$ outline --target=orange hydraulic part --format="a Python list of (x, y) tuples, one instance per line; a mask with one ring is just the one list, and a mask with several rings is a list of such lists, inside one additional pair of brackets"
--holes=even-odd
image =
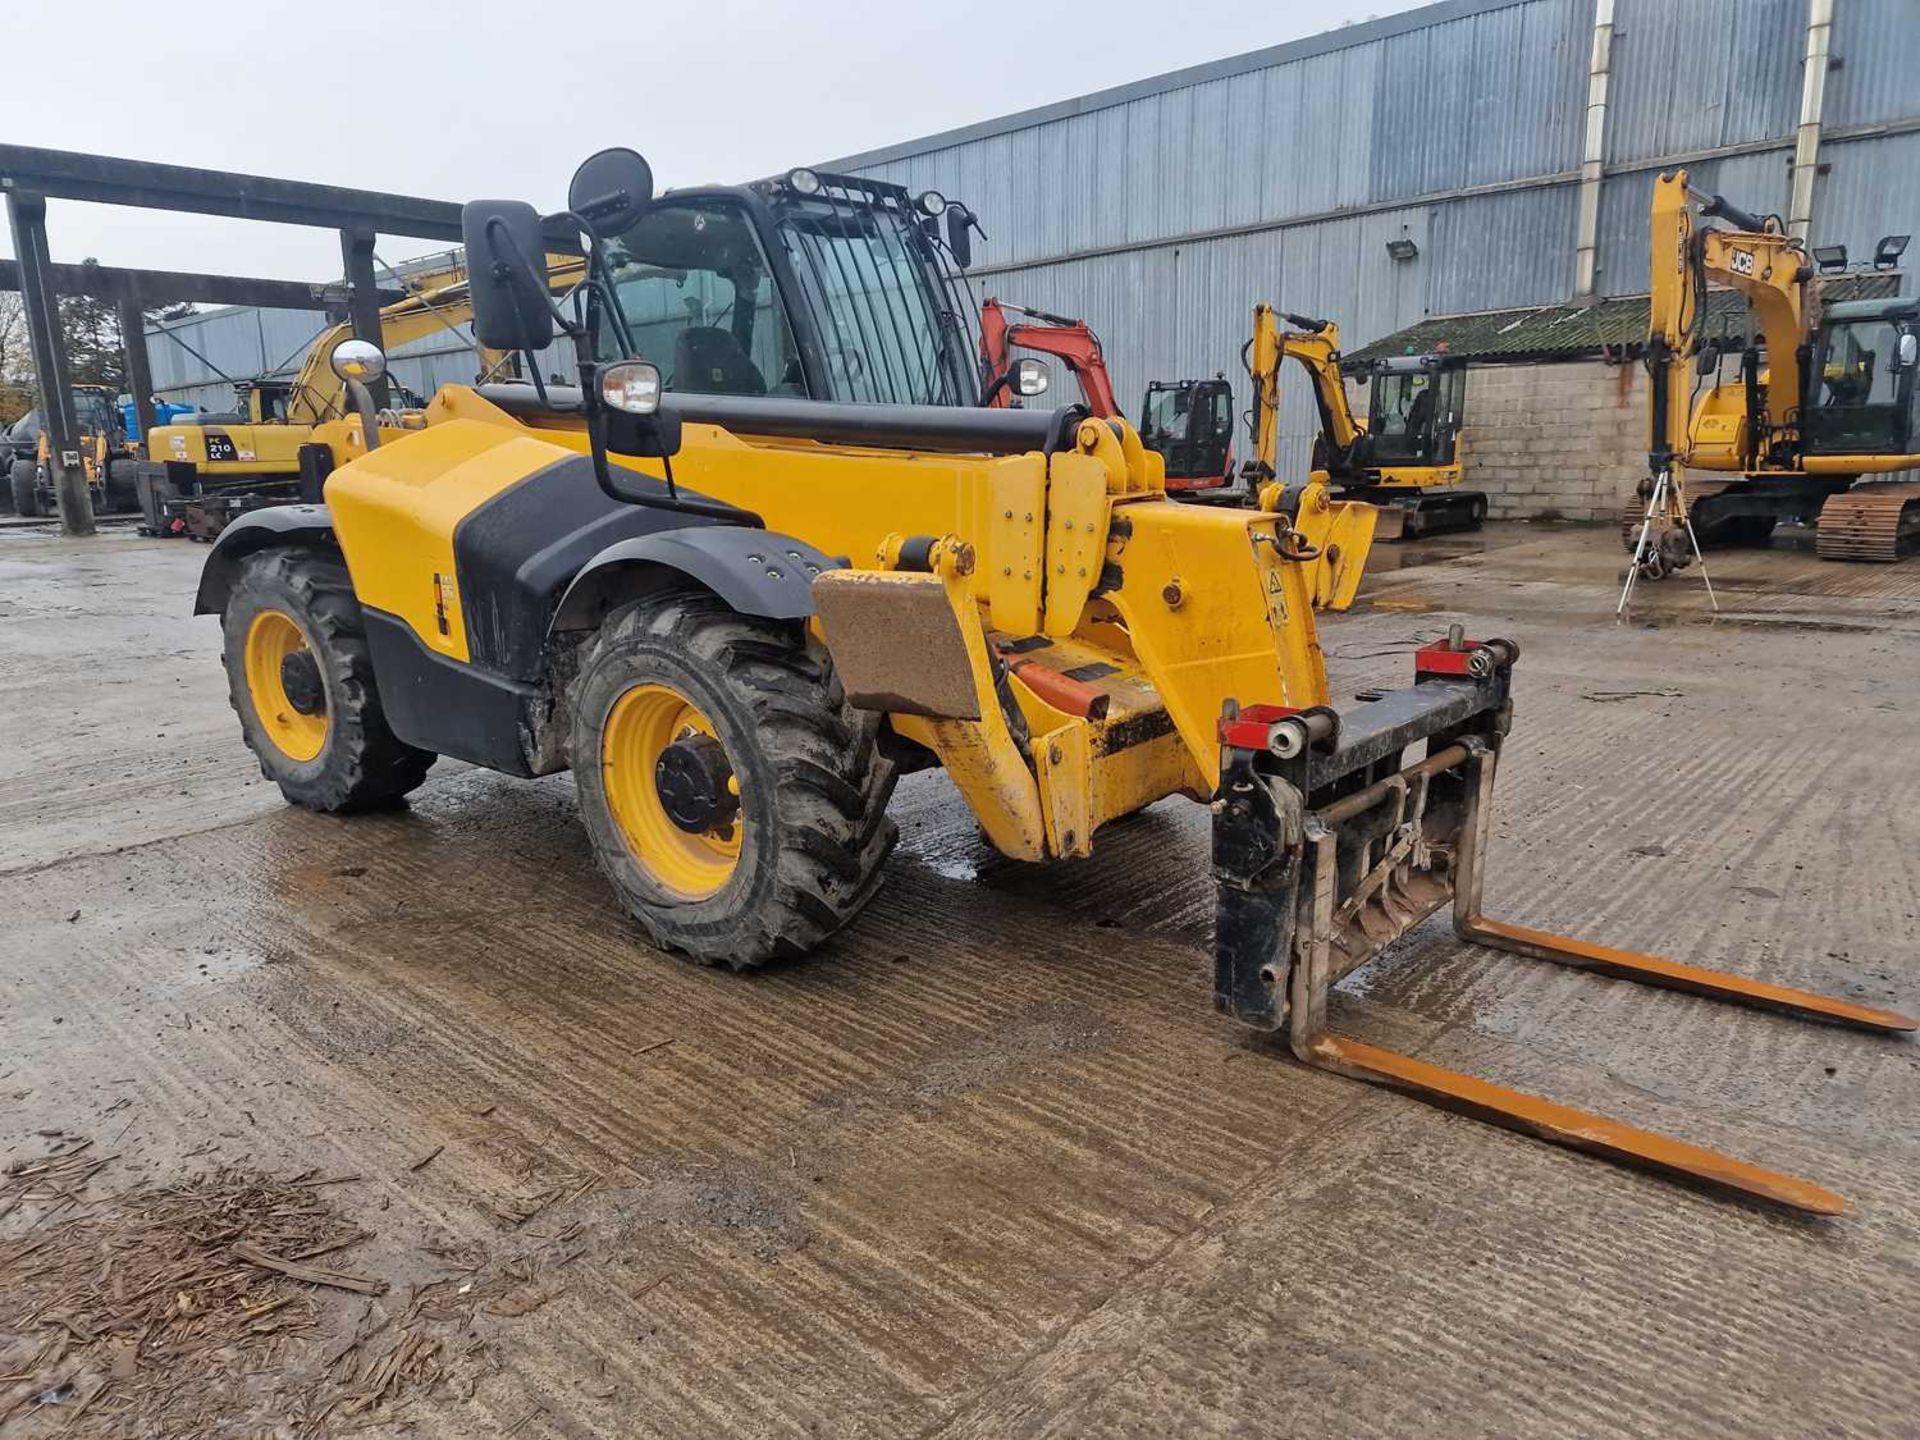
[[(981, 355), (983, 387), (990, 393), (989, 406), (1006, 408), (1013, 398), (1005, 382), (1011, 362), (1010, 350), (1015, 346), (1058, 357), (1078, 379), (1088, 407), (1098, 419), (1120, 415), (1098, 338), (1083, 321), (1056, 316), (988, 298), (981, 307)], [(1009, 323), (1007, 312), (1029, 317), (1038, 323)]]

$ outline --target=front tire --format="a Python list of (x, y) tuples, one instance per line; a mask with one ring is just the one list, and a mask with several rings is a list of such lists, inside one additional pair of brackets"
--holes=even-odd
[(896, 773), (875, 745), (878, 717), (848, 707), (827, 653), (799, 627), (742, 616), (705, 591), (674, 591), (630, 604), (610, 615), (584, 653), (574, 688), (571, 753), (582, 816), (599, 864), (629, 910), (657, 942), (703, 964), (726, 964), (737, 970), (809, 951), (850, 921), (874, 893), (897, 832), (885, 813)]
[(335, 556), (312, 550), (284, 549), (258, 553), (245, 559), (223, 613), (224, 654), (231, 701), (262, 770), (291, 803), (322, 812), (357, 811), (391, 804), (421, 784), (437, 756), (399, 741), (386, 722), (377, 690), (362, 617), (345, 567)]

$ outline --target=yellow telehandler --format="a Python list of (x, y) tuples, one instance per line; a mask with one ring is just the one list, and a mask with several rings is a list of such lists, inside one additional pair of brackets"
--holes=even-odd
[[(586, 834), (610, 885), (657, 945), (736, 970), (813, 949), (851, 921), (877, 889), (894, 836), (886, 802), (901, 770), (942, 766), (996, 848), (1029, 862), (1088, 856), (1102, 824), (1176, 794), (1210, 807), (1217, 896), (1214, 1003), (1251, 1027), (1284, 1032), (1296, 1057), (1551, 1138), (1817, 1214), (1844, 1206), (1823, 1188), (1328, 1033), (1326, 999), (1333, 984), (1442, 908), (1464, 939), (1611, 975), (1873, 1029), (1913, 1029), (1897, 1014), (1502, 924), (1482, 915), (1479, 900), (1516, 646), (1457, 633), (1416, 653), (1406, 686), (1345, 708), (1333, 704), (1310, 601), (1308, 548), (1282, 512), (1187, 506), (1168, 499), (1160, 463), (1122, 418), (938, 403), (977, 381), (929, 203), (892, 184), (801, 170), (754, 184), (652, 194), (651, 171), (634, 151), (613, 149), (582, 165), (560, 216), (514, 201), (473, 201), (463, 211), (478, 342), (538, 357), (562, 329), (579, 355), (579, 387), (543, 382), (443, 387), (415, 430), (381, 431), (365, 385), (384, 365), (378, 347), (349, 341), (334, 353), (369, 446), (326, 478), (325, 503), (257, 511), (228, 526), (206, 558), (195, 611), (221, 616), (227, 677), (246, 742), (292, 803), (333, 812), (394, 803), (444, 754), (522, 777), (572, 769)], [(543, 260), (555, 227), (584, 238), (590, 276), (557, 302)]]

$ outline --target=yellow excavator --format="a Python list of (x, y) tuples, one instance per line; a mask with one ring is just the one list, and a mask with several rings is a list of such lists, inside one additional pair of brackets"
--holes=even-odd
[[(1622, 537), (1642, 576), (1656, 580), (1691, 562), (1688, 522), (1701, 544), (1765, 544), (1779, 520), (1815, 524), (1818, 555), (1833, 560), (1892, 562), (1920, 547), (1920, 485), (1899, 482), (1859, 483), (1863, 477), (1920, 467), (1920, 300), (1896, 297), (1821, 304), (1816, 261), (1776, 216), (1754, 217), (1718, 196), (1692, 192), (1685, 169), (1658, 176), (1651, 205), (1651, 311), (1645, 359), (1651, 378), (1648, 478), (1623, 518)], [(1708, 286), (1726, 286), (1744, 297), (1753, 332), (1728, 344), (1707, 335)], [(1729, 353), (1738, 358), (1737, 374), (1721, 376)]]
[[(1402, 1090), (1510, 1127), (1815, 1214), (1837, 1214), (1845, 1202), (1823, 1188), (1332, 1033), (1330, 987), (1442, 909), (1464, 940), (1623, 978), (1877, 1030), (1913, 1029), (1911, 1018), (1501, 923), (1480, 909), (1496, 770), (1512, 717), (1513, 644), (1454, 633), (1413, 653), (1406, 685), (1336, 707), (1311, 604), (1315, 549), (1284, 510), (1182, 505), (1132, 425), (1070, 404), (1053, 410), (940, 403), (978, 383), (956, 307), (964, 294), (922, 218), (932, 203), (885, 182), (801, 170), (746, 186), (679, 189), (655, 200), (646, 161), (624, 148), (589, 158), (556, 217), (515, 201), (472, 201), (462, 211), (478, 343), (524, 354), (531, 382), (443, 386), (412, 430), (380, 427), (367, 385), (385, 366), (377, 346), (348, 340), (333, 354), (368, 446), (326, 477), (323, 501), (242, 515), (210, 548), (194, 608), (221, 618), (227, 680), (245, 741), (292, 804), (339, 813), (385, 806), (420, 785), (440, 754), (526, 778), (571, 768), (588, 844), (618, 899), (658, 946), (737, 971), (814, 950), (855, 919), (881, 883), (895, 833), (886, 804), (900, 772), (942, 767), (996, 849), (1023, 862), (1086, 858), (1104, 824), (1176, 795), (1209, 807), (1216, 897), (1213, 1002), (1249, 1027), (1283, 1034), (1299, 1061)], [(556, 303), (543, 240), (557, 224), (583, 230), (590, 278)], [(557, 327), (579, 357), (578, 387), (540, 378)]]
[(1255, 307), (1253, 335), (1242, 356), (1255, 390), (1255, 458), (1245, 467), (1251, 491), (1273, 483), (1277, 440), (1278, 372), (1283, 361), (1294, 360), (1307, 374), (1319, 421), (1309, 482), (1347, 502), (1363, 502), (1379, 509), (1372, 538), (1391, 541), (1426, 534), (1479, 528), (1488, 510), (1485, 494), (1461, 489), (1464, 453), (1465, 361), (1442, 354), (1377, 359), (1358, 373), (1370, 387), (1369, 415), (1364, 424), (1353, 414), (1344, 382), (1340, 329), (1335, 321), (1279, 312), (1264, 304)]
[[(328, 357), (352, 329), (345, 321), (328, 329), (313, 345), (292, 382), (260, 379), (236, 383), (233, 413), (187, 417), (153, 429), (146, 442), (147, 460), (140, 468), (139, 492), (145, 533), (209, 539), (240, 513), (306, 496), (316, 499), (326, 472), (356, 450), (361, 438)], [(472, 318), (464, 267), (413, 276), (415, 292), (381, 309), (382, 335), (386, 348), (397, 348), (444, 332), (461, 339), (458, 327)], [(550, 261), (554, 284), (564, 287), (580, 278), (582, 262), (557, 256)], [(477, 350), (476, 369), (491, 379), (510, 363), (508, 355)], [(391, 408), (396, 412), (417, 409), (424, 399), (402, 393)]]

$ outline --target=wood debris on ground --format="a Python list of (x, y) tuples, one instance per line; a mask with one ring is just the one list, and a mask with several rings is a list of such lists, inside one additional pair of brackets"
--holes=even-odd
[(343, 1433), (377, 1417), (403, 1419), (407, 1405), (430, 1396), (470, 1397), (477, 1379), (500, 1368), (478, 1326), (481, 1316), (528, 1316), (559, 1292), (537, 1278), (554, 1263), (545, 1243), (496, 1264), (478, 1244), (423, 1249), (441, 1277), (394, 1296), (372, 1266), (352, 1263), (348, 1251), (375, 1238), (334, 1209), (335, 1189), (359, 1177), (217, 1169), (173, 1185), (141, 1185), (116, 1194), (87, 1194), (88, 1183), (113, 1160), (79, 1137), (62, 1137), (53, 1153), (17, 1163), (1, 1176), (0, 1289), (0, 1432), (12, 1438), (267, 1433), (303, 1436)]

